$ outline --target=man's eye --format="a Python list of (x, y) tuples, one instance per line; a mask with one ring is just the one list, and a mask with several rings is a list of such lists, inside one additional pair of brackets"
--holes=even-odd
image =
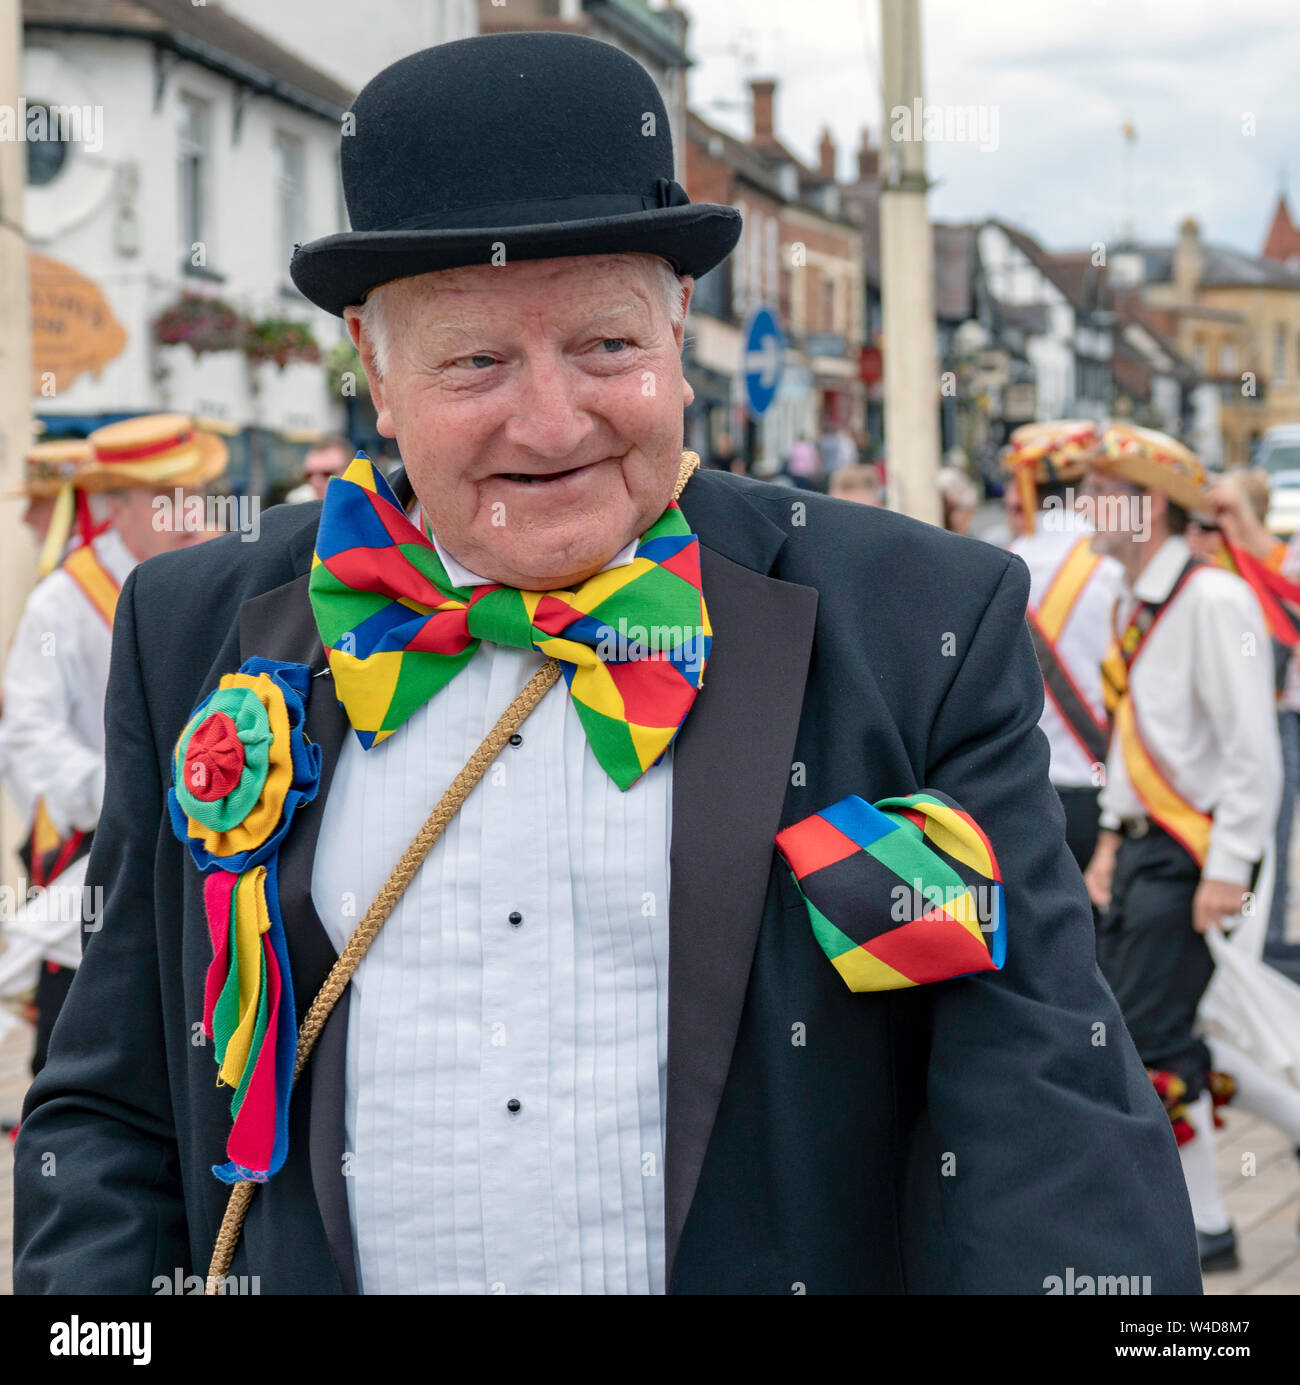
[(464, 358), (468, 361), (476, 368), (484, 369), (489, 368), (496, 363), (495, 358), (487, 353), (477, 353)]
[(613, 354), (625, 348), (628, 344), (627, 339), (619, 338), (607, 338), (602, 341), (602, 348), (609, 354)]

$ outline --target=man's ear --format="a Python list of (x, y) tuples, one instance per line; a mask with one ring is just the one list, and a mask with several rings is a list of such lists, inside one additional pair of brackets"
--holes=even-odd
[(674, 336), (677, 348), (679, 352), (683, 349), (686, 319), (693, 294), (695, 281), (693, 276), (684, 275), (678, 277), (683, 287), (682, 321), (674, 327)]
[(377, 368), (373, 345), (363, 326), (357, 306), (347, 306), (344, 311), (344, 320), (353, 343), (360, 355), (363, 368), (366, 374), (372, 402), (375, 408), (377, 417), (376, 428), (379, 435), (391, 438), (396, 436), (390, 413), (385, 402), (385, 383)]

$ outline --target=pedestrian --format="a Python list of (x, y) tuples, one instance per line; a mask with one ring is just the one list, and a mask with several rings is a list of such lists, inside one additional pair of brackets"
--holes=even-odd
[(743, 471), (743, 460), (738, 455), (730, 432), (724, 431), (717, 435), (708, 462), (709, 469), (728, 471), (735, 470), (737, 462), (741, 462), (741, 470)]
[(1026, 424), (1012, 432), (1002, 463), (1008, 478), (1003, 503), (1014, 534), (1009, 546), (1029, 567), (1031, 586), (1027, 619), (1044, 682), (1045, 700), (1040, 725), (1050, 745), (1049, 775), (1063, 806), (1067, 842), (1081, 871), (1089, 865), (1098, 835), (1098, 797), (1103, 776), (1111, 727), (1102, 692), (1101, 664), (1111, 641), (1110, 617), (1121, 587), (1122, 571), (1116, 560), (1092, 551), (1093, 529), (1088, 517), (1074, 506), (1090, 457), (1100, 444), (1100, 429), (1085, 419)]
[[(801, 494), (793, 524), (788, 490), (708, 471), (683, 446), (683, 326), (696, 279), (726, 259), (742, 229), (734, 207), (691, 203), (675, 182), (669, 126), (652, 76), (614, 46), (566, 33), (477, 36), (412, 54), (378, 74), (356, 97), (341, 167), (354, 230), (302, 246), (290, 274), (312, 303), (345, 318), (405, 470), (391, 484), (362, 456), (316, 506), (274, 507), (257, 546), (223, 540), (141, 567), (124, 590), (108, 705), (109, 786), (91, 866), (107, 897), (15, 1149), (17, 1291), (145, 1291), (162, 1266), (259, 1275), (262, 1292), (791, 1292), (1042, 1292), (1065, 1266), (1148, 1275), (1156, 1292), (1194, 1292), (1200, 1283), (1172, 1134), (1095, 965), (1087, 899), (1062, 834), (1037, 729), (1042, 685), (1023, 620), (1029, 578), (1017, 558), (880, 509)], [(1112, 1036), (1103, 1050), (1079, 1038), (1100, 1022)], [(319, 993), (324, 1020), (294, 1026)]]
[(883, 502), (882, 488), (876, 468), (869, 464), (856, 464), (837, 471), (831, 479), (830, 494), (833, 498), (849, 500), (873, 506), (881, 506)]
[(1205, 510), (1204, 467), (1194, 454), (1164, 433), (1112, 423), (1090, 463), (1086, 494), (1096, 509), (1096, 550), (1117, 559), (1124, 571), (1123, 598), (1102, 675), (1114, 724), (1101, 800), (1100, 834), (1085, 876), (1094, 903), (1106, 912), (1099, 938), (1099, 958), (1139, 1052), (1174, 1124), (1205, 1270), (1236, 1265), (1235, 1238), (1219, 1190), (1214, 1161), (1210, 1054), (1197, 1028), (1197, 1009), (1215, 968), (1206, 933), (1241, 914), (1272, 838), (1281, 782), (1268, 635), (1259, 603), (1244, 581), (1191, 554), (1184, 535), (1189, 515)]
[(31, 1071), (44, 1067), (51, 1032), (80, 960), (80, 910), (62, 906), (82, 899), (81, 888), (104, 793), (104, 708), (114, 616), (121, 586), (139, 561), (184, 542), (184, 531), (154, 523), (160, 512), (152, 503), (161, 488), (166, 505), (173, 505), (175, 488), (200, 485), (218, 475), (225, 464), (226, 450), (219, 438), (195, 431), (188, 417), (161, 415), (110, 425), (89, 435), (89, 456), (68, 477), (83, 493), (101, 496), (110, 522), (91, 542), (74, 548), (59, 567), (33, 589), (16, 631), (4, 674), (4, 715), (0, 722), (0, 760), (6, 789), (33, 825), (22, 855), (30, 884), (43, 893), (9, 923), (9, 949), (0, 958), (0, 996), (20, 994), (36, 984), (36, 1038)]
[(967, 473), (954, 467), (944, 466), (937, 472), (936, 481), (941, 499), (943, 527), (948, 531), (968, 536), (978, 508), (979, 494), (974, 483)]
[(304, 458), (302, 482), (285, 496), (285, 503), (301, 503), (323, 499), (329, 480), (344, 473), (356, 450), (348, 441), (340, 436), (332, 436), (309, 449)]
[(817, 448), (808, 438), (806, 434), (801, 433), (797, 441), (792, 444), (786, 461), (785, 472), (787, 479), (797, 488), (807, 490), (819, 490), (821, 481), (820, 460)]

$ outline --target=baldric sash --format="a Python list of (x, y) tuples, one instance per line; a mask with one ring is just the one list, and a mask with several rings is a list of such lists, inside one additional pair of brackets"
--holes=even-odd
[(1202, 559), (1190, 557), (1166, 598), (1160, 602), (1139, 602), (1126, 630), (1115, 639), (1102, 664), (1103, 693), (1120, 743), (1126, 771), (1147, 816), (1181, 844), (1202, 868), (1207, 858), (1212, 818), (1185, 799), (1162, 771), (1142, 739), (1131, 694), (1131, 671), (1157, 622), (1195, 572), (1206, 565)]
[[(30, 834), (18, 852), (33, 887), (50, 886), (72, 863), (89, 853), (93, 833), (74, 830), (67, 838), (61, 837), (50, 817), (43, 798), (38, 798), (35, 804)], [(89, 543), (74, 550), (64, 561), (62, 567), (111, 631), (120, 587)]]
[(1105, 762), (1109, 738), (1109, 726), (1097, 717), (1071, 674), (1059, 648), (1061, 634), (1079, 598), (1101, 561), (1091, 550), (1091, 539), (1085, 535), (1074, 544), (1054, 575), (1038, 606), (1028, 610), (1027, 617), (1032, 641), (1047, 692), (1069, 731), (1093, 763)]

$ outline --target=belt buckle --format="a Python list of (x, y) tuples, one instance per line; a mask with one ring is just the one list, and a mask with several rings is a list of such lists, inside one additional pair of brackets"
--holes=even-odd
[(1126, 834), (1134, 839), (1140, 839), (1146, 836), (1150, 829), (1150, 822), (1148, 818), (1142, 817), (1132, 820), (1126, 824)]

